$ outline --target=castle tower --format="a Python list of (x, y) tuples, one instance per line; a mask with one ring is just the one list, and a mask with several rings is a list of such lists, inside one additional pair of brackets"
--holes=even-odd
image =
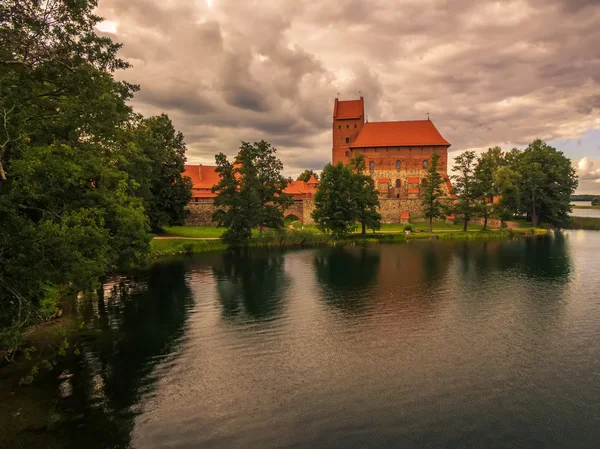
[(365, 123), (364, 104), (364, 100), (362, 95), (359, 100), (341, 101), (336, 98), (334, 103), (333, 120), (332, 128), (333, 132), (332, 161), (334, 165), (341, 160), (344, 164), (348, 164), (352, 156), (350, 145), (354, 142)]

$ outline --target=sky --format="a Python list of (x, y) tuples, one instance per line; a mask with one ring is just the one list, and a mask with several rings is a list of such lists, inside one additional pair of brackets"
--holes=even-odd
[(522, 147), (535, 138), (542, 138), (570, 157), (581, 179), (577, 193), (600, 193), (600, 0), (522, 0), (518, 1), (452, 0), (335, 0), (100, 0), (97, 13), (106, 19), (98, 25), (98, 31), (125, 45), (119, 54), (134, 66), (129, 70), (116, 73), (116, 77), (142, 86), (132, 102), (136, 111), (148, 115), (166, 112), (186, 139), (189, 163), (214, 164), (214, 153), (236, 154), (240, 142), (264, 139), (273, 144), (285, 166), (285, 175), (295, 176), (305, 169), (321, 169), (331, 158), (331, 129), (334, 98), (353, 99), (364, 96), (369, 121), (426, 119), (428, 113), (444, 137), (452, 143), (450, 157), (466, 150), (482, 151), (491, 146)]

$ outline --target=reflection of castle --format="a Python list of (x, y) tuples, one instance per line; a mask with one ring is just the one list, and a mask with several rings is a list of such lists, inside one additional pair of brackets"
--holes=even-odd
[[(340, 101), (336, 98), (334, 103), (332, 138), (333, 138), (332, 159), (334, 164), (340, 161), (347, 164), (354, 155), (361, 154), (365, 156), (368, 168), (382, 197), (395, 198), (416, 198), (420, 196), (431, 156), (435, 151), (440, 155), (439, 168), (446, 180), (446, 172), (449, 142), (444, 139), (431, 120), (379, 122), (365, 122), (364, 101), (362, 96), (359, 100)], [(445, 185), (445, 193), (452, 187), (448, 181)]]

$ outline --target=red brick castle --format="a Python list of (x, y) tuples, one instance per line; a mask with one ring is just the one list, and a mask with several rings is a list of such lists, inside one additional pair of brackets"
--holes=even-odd
[[(332, 160), (334, 164), (340, 161), (347, 164), (356, 153), (364, 154), (368, 168), (382, 197), (402, 199), (419, 197), (424, 183), (424, 179), (434, 150), (440, 155), (439, 169), (447, 180), (448, 149), (451, 144), (442, 136), (431, 120), (379, 122), (365, 122), (364, 101), (362, 96), (359, 100), (341, 101), (336, 98), (333, 111), (332, 137), (333, 141), (332, 152)], [(446, 192), (452, 187), (447, 182), (445, 188)]]

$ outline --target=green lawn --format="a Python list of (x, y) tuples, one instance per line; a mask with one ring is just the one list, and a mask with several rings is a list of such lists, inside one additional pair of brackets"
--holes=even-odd
[(194, 238), (219, 238), (225, 229), (212, 226), (175, 226), (171, 227), (165, 227), (163, 236), (172, 236)]

